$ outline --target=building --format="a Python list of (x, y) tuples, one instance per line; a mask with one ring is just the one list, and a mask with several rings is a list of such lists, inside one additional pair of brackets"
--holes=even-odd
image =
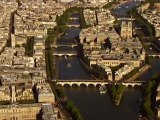
[(41, 104), (37, 103), (35, 104), (20, 104), (16, 105), (16, 104), (5, 105), (1, 105), (0, 108), (0, 120), (36, 120), (38, 115), (40, 112), (41, 108)]
[(10, 95), (11, 97), (10, 92), (10, 91), (9, 87), (5, 86), (1, 86), (3, 87), (0, 87), (0, 92), (1, 98), (0, 96), (0, 101), (10, 101)]
[(85, 23), (87, 25), (93, 25), (97, 24), (95, 10), (85, 9), (84, 9), (83, 12)]
[(11, 41), (15, 41), (15, 46), (18, 45), (22, 46), (26, 44), (27, 40), (27, 36), (25, 35), (18, 35), (12, 34), (11, 39)]
[(36, 1), (29, 2), (21, 1), (22, 5), (17, 10), (17, 14), (14, 15), (14, 22), (15, 32), (14, 30), (15, 35), (20, 35), (35, 36), (47, 36), (47, 29), (52, 28), (53, 28), (56, 26), (56, 22), (55, 21), (57, 16), (61, 15), (65, 9), (65, 7), (61, 4), (57, 3), (54, 1), (46, 1), (44, 4), (44, 1), (40, 2), (36, 2)]
[(32, 95), (34, 95), (32, 90), (32, 86), (28, 85), (18, 86), (11, 85), (13, 86), (0, 86), (1, 97), (0, 101), (4, 101), (4, 102), (6, 101), (12, 103), (18, 102), (20, 103), (24, 103), (25, 100), (25, 102), (29, 101), (32, 102), (30, 101), (34, 101), (34, 96)]
[(49, 84), (47, 83), (43, 83), (45, 84), (37, 84), (36, 89), (38, 97), (38, 102), (41, 103), (55, 103), (55, 98), (54, 93), (53, 93), (51, 88)]
[(143, 5), (141, 5), (138, 9), (138, 11), (143, 13), (143, 12), (149, 8), (150, 4), (151, 3), (147, 3)]
[(101, 25), (112, 25), (115, 20), (114, 16), (111, 14), (110, 10), (101, 8), (101, 9), (96, 10), (97, 17), (97, 21), (98, 23), (96, 24)]
[[(138, 8), (139, 15), (140, 13), (141, 15), (144, 19), (145, 19), (153, 26), (155, 33), (155, 37), (160, 37), (160, 16), (159, 18), (160, 12), (160, 3), (155, 3), (153, 7), (154, 8), (150, 7), (149, 8), (150, 4), (146, 4), (144, 7), (143, 5)], [(145, 7), (145, 9), (143, 10), (140, 9), (142, 8)]]
[(116, 71), (115, 72), (115, 79), (116, 81), (120, 80), (126, 75), (131, 72), (134, 68), (134, 66), (132, 65), (127, 64), (125, 65), (121, 68)]
[(54, 108), (53, 107), (52, 105), (48, 103), (44, 103), (43, 105), (42, 103), (42, 119), (45, 120), (57, 120), (58, 118), (58, 110)]
[[(83, 46), (83, 52), (84, 56), (88, 62), (91, 67), (95, 65), (97, 65), (101, 67), (106, 71), (106, 75), (108, 76), (107, 80), (121, 80), (125, 75), (129, 73), (135, 68), (140, 67), (141, 63), (145, 60), (145, 51), (141, 43), (138, 38), (134, 38), (132, 35), (132, 22), (130, 21), (122, 21), (121, 30), (121, 34), (119, 35), (111, 24), (107, 25), (108, 24), (102, 25), (98, 25), (87, 28), (81, 30), (80, 35), (79, 33), (80, 42)], [(110, 71), (109, 67), (115, 67), (120, 65), (122, 64), (126, 64), (126, 66), (118, 71), (117, 72), (114, 77), (112, 71)]]
[(121, 28), (121, 36), (123, 39), (127, 39), (132, 38), (132, 22), (131, 21), (127, 21), (126, 23), (126, 21), (122, 21)]

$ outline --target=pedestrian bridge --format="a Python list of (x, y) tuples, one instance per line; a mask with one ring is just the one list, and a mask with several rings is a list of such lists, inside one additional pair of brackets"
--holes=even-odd
[(70, 51), (66, 52), (54, 52), (53, 55), (56, 56), (61, 56), (59, 57), (64, 56), (77, 56), (77, 53), (73, 51)]
[(109, 82), (102, 80), (58, 80), (56, 83), (56, 85), (60, 85), (63, 86), (67, 85), (71, 86), (75, 85), (79, 86), (83, 85), (87, 86), (87, 87), (91, 85), (95, 87), (99, 85), (101, 86), (108, 85), (117, 84), (121, 84), (127, 87), (131, 86), (132, 87), (136, 86), (140, 86), (146, 82), (144, 81), (132, 81), (126, 82), (128, 81), (124, 82)]
[(62, 47), (72, 47), (73, 48), (77, 46), (77, 44), (69, 44), (65, 45), (59, 44), (52, 44), (51, 46), (55, 48)]

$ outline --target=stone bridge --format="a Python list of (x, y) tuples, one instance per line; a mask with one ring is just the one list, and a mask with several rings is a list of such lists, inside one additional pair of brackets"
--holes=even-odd
[(156, 57), (160, 58), (160, 54), (149, 54), (148, 56), (155, 58)]
[(55, 48), (62, 47), (72, 47), (73, 48), (77, 46), (77, 44), (70, 44), (66, 45), (58, 44), (52, 44), (51, 46)]
[(121, 17), (123, 18), (118, 18), (116, 19), (121, 21), (122, 20), (127, 20), (132, 21), (130, 20), (135, 20), (135, 18), (129, 18), (123, 17), (125, 18)]
[(79, 20), (79, 18), (73, 17), (68, 18), (71, 20)]
[(111, 84), (109, 85), (114, 84), (121, 84), (127, 87), (131, 86), (132, 87), (136, 86), (140, 86), (146, 82), (144, 81), (135, 81), (129, 82), (131, 81), (127, 82), (128, 81), (124, 82), (109, 82), (102, 80), (58, 80), (56, 83), (56, 85), (60, 85), (63, 86), (67, 85), (71, 86), (75, 85), (79, 86), (84, 85), (88, 87), (90, 85), (94, 86), (95, 87), (99, 85), (102, 86), (107, 85)]
[(80, 25), (78, 24), (67, 24), (67, 27), (80, 27)]
[(77, 53), (73, 51), (68, 51), (70, 52), (54, 52), (53, 55), (56, 56), (61, 56), (59, 57), (64, 56), (77, 56)]

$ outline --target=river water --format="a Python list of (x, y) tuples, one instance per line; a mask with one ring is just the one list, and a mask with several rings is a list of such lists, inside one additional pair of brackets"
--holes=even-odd
[[(67, 94), (69, 99), (72, 100), (80, 111), (84, 119), (85, 120), (137, 120), (140, 107), (139, 104), (139, 100), (142, 96), (142, 89), (140, 88), (127, 88), (124, 93), (122, 100), (119, 106), (115, 106), (112, 102), (111, 98), (109, 94), (109, 93), (102, 95), (98, 92), (97, 88), (77, 87), (65, 87), (65, 90)], [(76, 56), (74, 57), (56, 57), (56, 62), (58, 67), (59, 77), (61, 80), (84, 79), (84, 80), (93, 79), (91, 75), (85, 70), (79, 61), (79, 60)], [(56, 44), (70, 44), (75, 42), (74, 38), (79, 35), (80, 29), (78, 28), (68, 28), (66, 34), (59, 38), (59, 39)], [(159, 60), (155, 59), (152, 62), (152, 67), (144, 74), (142, 75), (137, 79), (146, 80), (150, 79), (153, 74), (159, 72), (160, 70), (160, 64)], [(137, 5), (137, 2), (130, 2), (124, 4), (118, 8), (112, 10), (113, 13), (119, 13), (123, 14), (127, 11), (133, 7)], [(56, 49), (56, 51), (76, 51), (75, 48), (67, 47), (61, 47)], [(70, 66), (67, 65), (70, 64)]]
[(121, 102), (119, 106), (114, 105), (110, 96), (108, 93), (103, 95), (99, 93), (97, 89), (95, 88), (68, 88), (67, 87), (66, 92), (68, 95), (69, 99), (71, 99), (79, 109), (85, 120), (137, 120), (138, 116), (139, 106), (138, 101), (141, 96), (142, 92), (140, 89), (128, 88), (125, 92)]

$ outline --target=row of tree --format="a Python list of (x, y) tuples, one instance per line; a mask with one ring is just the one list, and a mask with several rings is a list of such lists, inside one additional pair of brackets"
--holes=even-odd
[(156, 74), (154, 75), (153, 75), (152, 79), (148, 81), (144, 90), (143, 100), (144, 100), (142, 105), (144, 114), (145, 117), (146, 115), (149, 120), (153, 120), (157, 118), (155, 118), (156, 114), (155, 115), (156, 111), (155, 108), (156, 104), (156, 100), (157, 88), (159, 84), (159, 81), (160, 75)]
[(76, 106), (75, 106), (73, 102), (69, 101), (67, 101), (66, 106), (66, 108), (70, 113), (74, 120), (83, 120), (83, 118)]
[(121, 84), (117, 85), (113, 85), (109, 87), (109, 90), (111, 94), (113, 100), (116, 105), (119, 105), (121, 99), (125, 89), (125, 86)]
[(27, 37), (27, 41), (25, 45), (25, 55), (31, 57), (33, 56), (33, 52), (34, 40), (34, 36), (30, 36), (32, 37)]
[(57, 16), (56, 19), (57, 26), (54, 27), (54, 29), (48, 29), (48, 34), (47, 32), (48, 36), (45, 42), (45, 54), (46, 66), (47, 78), (52, 79), (56, 76), (55, 75), (56, 71), (55, 72), (54, 58), (52, 54), (53, 54), (53, 51), (51, 47), (51, 44), (53, 44), (57, 38), (57, 36), (58, 36), (63, 33), (64, 33), (66, 29), (66, 25), (69, 20), (70, 13), (69, 13), (67, 9), (61, 16)]
[(155, 35), (155, 30), (153, 25), (152, 25), (145, 19), (137, 12), (136, 8), (134, 8), (128, 12), (130, 14), (136, 19), (136, 23), (140, 26), (142, 26), (140, 27), (144, 30), (146, 30), (146, 35), (149, 35), (149, 37), (154, 37)]

